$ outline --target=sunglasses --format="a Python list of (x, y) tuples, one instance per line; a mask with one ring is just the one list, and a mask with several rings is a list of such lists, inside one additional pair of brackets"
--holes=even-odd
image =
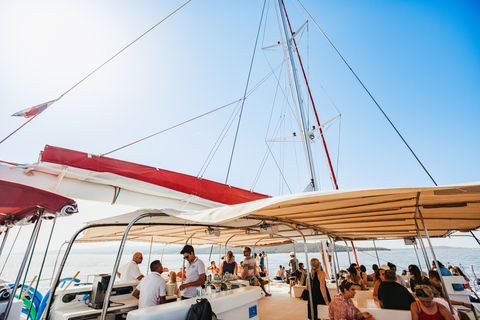
[(183, 257), (184, 259), (188, 260), (189, 259), (189, 255), (187, 255)]

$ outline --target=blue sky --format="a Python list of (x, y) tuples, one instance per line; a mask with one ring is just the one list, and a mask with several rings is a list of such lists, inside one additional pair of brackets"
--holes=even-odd
[[(57, 103), (0, 146), (0, 160), (27, 163), (34, 162), (46, 144), (97, 154), (103, 153), (238, 99), (243, 96), (263, 3), (259, 1), (198, 1), (194, 0), (65, 96)], [(480, 180), (480, 21), (480, 3), (473, 1), (301, 1), (355, 71), (393, 122), (439, 185)], [(23, 123), (25, 119), (10, 117), (16, 111), (55, 99), (137, 37), (181, 5), (183, 1), (1, 1), (0, 9), (0, 138), (5, 137)], [(433, 184), (314, 24), (309, 20), (308, 34), (303, 32), (297, 37), (321, 120), (326, 121), (341, 112), (341, 121), (336, 121), (325, 133), (341, 189), (428, 186)], [(117, 158), (189, 174), (196, 176), (233, 109), (229, 108), (110, 155)], [(272, 136), (272, 130), (286, 105), (281, 105), (278, 83), (271, 77), (246, 100), (228, 184), (250, 189), (266, 149), (265, 139)], [(301, 192), (308, 182), (301, 143), (274, 144), (275, 160), (282, 165), (291, 192)], [(233, 141), (236, 121), (203, 177), (224, 183)], [(254, 191), (273, 195), (289, 193), (271, 156), (267, 162)], [(254, 85), (281, 62), (282, 52), (257, 50), (249, 85)], [(273, 2), (269, 2), (267, 24), (260, 34), (259, 46), (267, 46), (280, 40), (277, 21), (273, 14)], [(332, 189), (321, 145), (316, 142), (314, 149), (321, 189)], [(306, 18), (294, 2), (286, 1), (293, 29), (299, 28)], [(284, 127), (277, 137), (291, 136), (296, 127), (291, 112), (286, 112)], [(281, 89), (288, 89), (288, 83), (281, 79)], [(280, 107), (272, 111), (274, 100)], [(283, 156), (278, 152), (285, 147)]]

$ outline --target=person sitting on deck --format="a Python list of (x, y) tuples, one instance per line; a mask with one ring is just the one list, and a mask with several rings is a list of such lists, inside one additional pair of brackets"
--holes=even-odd
[(394, 270), (385, 270), (385, 280), (379, 285), (378, 292), (378, 299), (382, 308), (388, 309), (405, 310), (410, 310), (411, 303), (415, 301), (415, 299), (409, 291), (405, 287), (401, 285), (396, 282), (396, 275)]
[(117, 272), (117, 276), (119, 277), (121, 282), (128, 281), (137, 280), (141, 281), (144, 276), (140, 271), (138, 265), (142, 263), (143, 259), (143, 257), (142, 253), (138, 252), (136, 252), (133, 256), (132, 260), (120, 267)]
[[(433, 270), (429, 270), (429, 279), (430, 285), (434, 287), (439, 293), (439, 296), (445, 300), (446, 296), (441, 280), (440, 281), (440, 276), (437, 271)], [(451, 300), (452, 305), (460, 305), (464, 306), (468, 308), (471, 308), (471, 304), (453, 300)]]
[(169, 282), (168, 284), (174, 285), (174, 290), (173, 294), (178, 296), (178, 292), (179, 290), (177, 282), (177, 277), (175, 271), (170, 271), (169, 276)]
[(185, 267), (182, 267), (178, 273), (176, 274), (177, 278), (181, 279), (182, 277), (182, 268), (183, 270), (183, 275), (185, 280), (186, 278), (186, 271)]
[(410, 306), (412, 320), (427, 320), (431, 319), (440, 320), (454, 320), (453, 316), (447, 308), (443, 305), (434, 301), (434, 294), (432, 288), (429, 286), (421, 286), (415, 291), (418, 301), (412, 302), (411, 307)]
[(384, 265), (382, 265), (380, 269), (377, 270), (376, 276), (376, 280), (374, 284), (373, 295), (374, 300), (378, 300), (378, 289), (380, 285), (384, 280), (385, 282), (385, 272), (388, 268), (388, 266)]
[[(439, 265), (439, 268), (438, 268), (440, 271), (442, 276), (453, 276), (453, 275), (441, 262), (437, 260)], [(456, 291), (463, 291), (464, 289), (463, 285), (461, 284), (452, 284), (453, 289)], [(432, 261), (432, 263), (433, 269), (437, 269), (436, 264), (435, 266), (435, 261)]]
[(421, 274), (419, 267), (413, 264), (410, 264), (408, 268), (411, 275), (410, 281), (410, 288), (414, 291), (416, 286), (419, 285), (430, 285), (429, 279)]
[[(304, 286), (306, 285), (307, 273), (308, 272), (304, 269), (304, 265), (303, 263), (299, 263), (299, 267), (297, 270), (297, 284)], [(321, 265), (320, 268), (321, 270)]]
[(361, 278), (366, 287), (367, 286), (367, 282), (368, 278), (366, 272), (366, 267), (364, 265), (360, 265), (359, 269)]
[(211, 275), (215, 275), (215, 274), (220, 272), (219, 268), (217, 267), (216, 266), (215, 261), (211, 261), (211, 265), (209, 267), (208, 266), (206, 270), (210, 271), (213, 274)]
[(228, 251), (227, 253), (226, 260), (222, 262), (220, 268), (220, 272), (221, 274), (225, 274), (227, 272), (231, 274), (232, 275), (236, 275), (237, 273), (237, 264), (234, 260), (234, 256), (232, 251)]
[(347, 270), (349, 273), (346, 277), (346, 279), (351, 281), (356, 287), (357, 290), (367, 290), (367, 289), (363, 280), (360, 274), (360, 268), (354, 263), (353, 262)]
[(388, 262), (387, 264), (390, 270), (393, 270), (395, 273), (396, 278), (396, 282), (400, 284), (406, 288), (408, 288), (410, 285), (410, 283), (405, 282), (405, 281), (400, 275), (396, 274), (396, 271), (397, 269), (395, 264)]
[(275, 280), (283, 280), (281, 281), (285, 280), (285, 267), (284, 267), (281, 265), (280, 264), (279, 269), (276, 273)]
[(361, 312), (353, 303), (352, 299), (356, 293), (355, 285), (348, 280), (343, 280), (339, 287), (340, 291), (340, 294), (337, 294), (332, 300), (329, 305), (329, 316), (330, 320), (356, 320), (367, 319), (374, 320), (373, 316), (367, 312)]
[(377, 264), (373, 264), (372, 266), (372, 270), (375, 271), (371, 274), (367, 275), (367, 280), (370, 281), (375, 281), (376, 279), (375, 280), (375, 276), (377, 272), (377, 271), (379, 268)]

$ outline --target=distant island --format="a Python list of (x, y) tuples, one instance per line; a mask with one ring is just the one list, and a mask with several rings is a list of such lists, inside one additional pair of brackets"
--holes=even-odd
[[(263, 247), (263, 246), (255, 248), (254, 252), (259, 252), (264, 251), (268, 254), (282, 254), (294, 251), (293, 244), (279, 245), (281, 246)], [(106, 247), (93, 249), (80, 249), (74, 250), (74, 254), (103, 254), (116, 253), (118, 250), (118, 245)], [(183, 246), (178, 244), (159, 247), (157, 243), (152, 250), (152, 254), (178, 254), (181, 250)], [(195, 246), (195, 250), (196, 254), (219, 254), (219, 246), (201, 245), (203, 246)], [(124, 254), (132, 254), (137, 251), (144, 252), (146, 248), (150, 246), (149, 242), (144, 244), (132, 245), (124, 248)], [(309, 253), (320, 252), (321, 248), (320, 243), (307, 243), (307, 248)], [(300, 253), (304, 252), (304, 243), (295, 243), (295, 252)], [(242, 247), (227, 247), (235, 254), (242, 254)], [(375, 251), (375, 247), (356, 247), (356, 251)], [(336, 245), (337, 252), (347, 252), (347, 247), (340, 245)], [(389, 251), (392, 249), (377, 247), (377, 251)], [(333, 245), (329, 245), (329, 251), (333, 253)], [(221, 253), (225, 253), (225, 247), (221, 246)], [(351, 253), (352, 248), (350, 246), (348, 249)]]

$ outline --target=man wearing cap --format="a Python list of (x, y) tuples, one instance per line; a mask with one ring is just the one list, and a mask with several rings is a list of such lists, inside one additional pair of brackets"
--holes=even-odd
[(138, 264), (141, 264), (143, 260), (143, 256), (141, 252), (137, 252), (133, 255), (133, 259), (119, 268), (117, 275), (120, 279), (120, 281), (127, 281), (138, 280), (140, 281), (144, 277), (140, 271)]
[(180, 285), (179, 289), (183, 291), (183, 298), (192, 298), (196, 297), (196, 288), (205, 284), (205, 266), (203, 262), (195, 256), (193, 247), (190, 245), (185, 245), (180, 253), (183, 254), (184, 259), (188, 262), (186, 267), (186, 271), (187, 277), (184, 283)]

